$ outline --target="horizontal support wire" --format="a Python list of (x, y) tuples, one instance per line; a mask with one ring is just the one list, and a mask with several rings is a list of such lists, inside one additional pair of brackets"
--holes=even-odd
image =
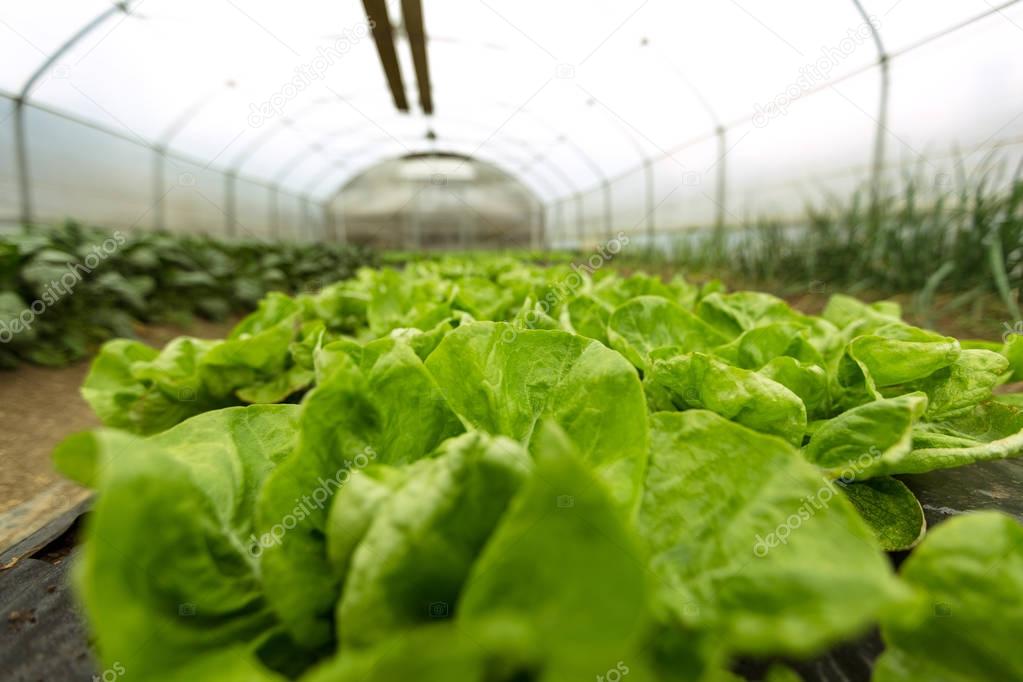
[[(983, 12), (944, 29), (933, 33), (898, 49), (888, 51), (883, 58), (853, 69), (833, 79), (805, 90), (800, 96), (800, 100), (830, 89), (861, 74), (880, 68), (896, 59), (1001, 12), (1023, 0), (1008, 0)], [(726, 131), (750, 123), (751, 119), (750, 115), (745, 115), (720, 124), (719, 130), (711, 130), (667, 149), (657, 156), (656, 160), (663, 160), (694, 146), (712, 139), (719, 135), (721, 130)], [(644, 170), (644, 162), (609, 177), (609, 181), (613, 183)]]
[[(210, 170), (223, 176), (230, 174), (230, 170), (212, 166), (193, 156), (163, 147), (158, 143), (121, 132), (103, 124), (31, 100), (31, 90), (37, 80), (59, 56), (59, 52), (50, 56), (25, 85), (19, 95), (0, 90), (0, 98), (9, 100), (15, 108), (31, 108), (151, 150), (164, 157)], [(804, 92), (800, 98), (813, 95), (871, 70), (884, 67), (889, 62), (966, 28), (1019, 3), (1022, 0), (1007, 0), (981, 13), (923, 37), (909, 44), (886, 53), (876, 62), (859, 67)], [(670, 148), (656, 158), (660, 161), (686, 149), (719, 136), (722, 132), (749, 122), (749, 115), (719, 124), (715, 129)], [(233, 178), (300, 200), (309, 200), (305, 195), (278, 187), (270, 180), (234, 173)], [(611, 176), (606, 176), (592, 189), (574, 192), (575, 197), (600, 189), (645, 169), (654, 159), (649, 159), (634, 167)], [(130, 14), (130, 7), (126, 2), (114, 6), (78, 30), (70, 40), (72, 44), (81, 36), (118, 11)], [(560, 206), (561, 197), (553, 197), (543, 204), (548, 211), (553, 206)], [(1006, 142), (997, 140), (992, 146)]]

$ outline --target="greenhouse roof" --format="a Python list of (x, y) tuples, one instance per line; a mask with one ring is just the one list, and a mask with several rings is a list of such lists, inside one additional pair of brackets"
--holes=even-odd
[[(347, 180), (381, 160), (434, 150), (477, 156), (520, 178), (545, 202), (590, 191), (660, 163), (658, 185), (688, 187), (690, 176), (714, 173), (718, 160), (728, 155), (733, 183), (797, 180), (863, 168), (997, 144), (1017, 144), (1023, 131), (1023, 5), (982, 0), (861, 0), (696, 3), (665, 0), (522, 2), (491, 0), (468, 2), (269, 0), (146, 0), (113, 4), (97, 0), (43, 0), (4, 10), (0, 30), (0, 87), (10, 99), (101, 127), (148, 146), (167, 149), (208, 167), (271, 184), (319, 201), (329, 200)], [(393, 42), (397, 68), (388, 81), (367, 15), (382, 16), (384, 6), (393, 31), (374, 22), (385, 44)], [(420, 9), (425, 32), (425, 75), (415, 68), (416, 17)], [(709, 183), (699, 191), (713, 201)], [(430, 90), (418, 91), (426, 75)]]

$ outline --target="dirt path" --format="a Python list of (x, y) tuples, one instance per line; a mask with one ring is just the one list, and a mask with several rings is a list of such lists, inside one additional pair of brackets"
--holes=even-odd
[[(12, 371), (0, 371), (0, 549), (7, 546), (32, 530), (38, 522), (75, 505), (85, 496), (85, 491), (63, 480), (52, 467), (50, 453), (56, 444), (69, 434), (100, 425), (78, 391), (89, 369), (89, 360), (64, 368), (45, 368), (25, 364)], [(159, 348), (172, 338), (185, 333), (203, 338), (223, 338), (234, 324), (197, 321), (188, 330), (167, 326), (140, 327), (137, 332), (140, 339)]]

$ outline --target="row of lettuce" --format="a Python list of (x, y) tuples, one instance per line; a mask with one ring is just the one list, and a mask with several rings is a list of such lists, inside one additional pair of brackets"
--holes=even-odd
[[(295, 298), (273, 293), (224, 340), (177, 339), (160, 351), (123, 339), (106, 344), (85, 383), (85, 396), (110, 428), (71, 437), (53, 455), (64, 474), (99, 491), (76, 580), (104, 665), (121, 664), (130, 680), (540, 680), (603, 679), (732, 681), (736, 659), (805, 660), (880, 625), (886, 648), (875, 666), (874, 681), (1023, 679), (1023, 658), (1012, 638), (1023, 629), (1023, 525), (996, 511), (964, 515), (928, 531), (917, 499), (899, 477), (1023, 453), (1023, 412), (1018, 397), (995, 389), (1023, 378), (1023, 339), (967, 343), (907, 325), (894, 305), (834, 296), (821, 316), (804, 315), (769, 295), (578, 267), (534, 267), (509, 259), (453, 259), (409, 264), (403, 271), (362, 269), (356, 277)], [(799, 679), (794, 670), (774, 662), (767, 677), (775, 682)], [(897, 575), (885, 551), (913, 550)]]
[(0, 234), (0, 368), (10, 368), (22, 361), (51, 366), (64, 365), (91, 354), (100, 343), (114, 337), (132, 336), (135, 322), (170, 322), (184, 325), (194, 316), (217, 321), (253, 310), (268, 291), (299, 291), (350, 276), (358, 266), (374, 263), (372, 256), (362, 249), (332, 245), (305, 245), (282, 243), (227, 242), (204, 236), (156, 232), (99, 230), (70, 222), (50, 228), (37, 227)]

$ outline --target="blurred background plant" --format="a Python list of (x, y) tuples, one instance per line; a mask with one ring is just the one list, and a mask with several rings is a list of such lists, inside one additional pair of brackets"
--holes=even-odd
[(628, 266), (679, 268), (698, 276), (721, 277), (734, 286), (759, 286), (785, 295), (845, 292), (872, 297), (911, 293), (910, 304), (916, 316), (928, 322), (938, 296), (946, 313), (994, 305), (1003, 319), (1020, 320), (1019, 296), (1023, 281), (1023, 166), (1008, 172), (1004, 167), (989, 167), (983, 174), (929, 177), (917, 169), (905, 174), (897, 189), (890, 189), (873, 202), (867, 185), (845, 198), (830, 197), (818, 204), (807, 204), (804, 216), (798, 220), (754, 219), (744, 225), (691, 230), (678, 235), (664, 253), (623, 254)]
[[(224, 241), (205, 236), (150, 232), (114, 233), (69, 221), (56, 227), (27, 229), (0, 235), (0, 322), (9, 333), (19, 317), (30, 320), (30, 329), (4, 334), (0, 346), (0, 367), (13, 367), (21, 360), (56, 367), (86, 356), (102, 341), (117, 336), (132, 337), (135, 322), (185, 324), (194, 316), (217, 321), (252, 310), (268, 291), (306, 291), (351, 276), (359, 266), (376, 264), (375, 256), (367, 248), (327, 244), (269, 243), (250, 241)], [(69, 273), (77, 272), (81, 278), (64, 294), (65, 288), (53, 284)]]

